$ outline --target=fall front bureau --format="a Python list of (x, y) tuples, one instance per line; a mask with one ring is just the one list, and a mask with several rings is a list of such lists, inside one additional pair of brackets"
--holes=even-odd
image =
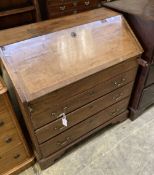
[[(113, 124), (125, 120), (128, 114), (128, 105), (135, 79), (138, 66), (137, 61), (142, 53), (142, 49), (123, 16), (118, 13), (114, 13), (110, 10), (102, 9), (102, 13), (107, 11), (108, 15), (106, 19), (106, 14), (99, 16), (100, 9), (94, 11), (96, 18), (93, 22), (85, 19), (84, 23), (80, 25), (75, 25), (67, 28), (67, 23), (64, 30), (59, 30), (59, 26), (55, 32), (29, 39), (5, 46), (1, 49), (2, 66), (3, 76), (5, 80), (10, 79), (12, 83), (22, 112), (33, 143), (35, 154), (42, 170), (50, 165), (68, 149), (76, 143), (91, 135), (93, 133), (110, 124)], [(79, 15), (74, 15), (74, 19), (84, 19), (86, 12)], [(39, 23), (40, 27), (45, 23)]]

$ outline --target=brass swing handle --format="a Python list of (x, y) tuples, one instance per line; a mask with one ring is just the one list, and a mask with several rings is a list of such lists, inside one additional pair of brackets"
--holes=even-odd
[(123, 84), (126, 80), (126, 78), (122, 78), (121, 82), (119, 84), (116, 80), (114, 83), (115, 86), (119, 87), (123, 85)]
[(123, 111), (124, 110), (118, 108), (116, 109), (112, 112), (111, 111), (112, 116), (116, 116), (117, 115)]
[(54, 130), (62, 130), (67, 126), (63, 126), (61, 127), (54, 127)]
[(118, 96), (114, 96), (113, 99), (113, 100), (118, 101), (122, 98), (123, 94), (124, 93), (120, 93)]
[(67, 143), (71, 141), (71, 139), (72, 138), (68, 137), (63, 141), (58, 141), (57, 144), (59, 146), (63, 146), (67, 144)]
[(61, 6), (59, 7), (61, 11), (64, 11), (66, 8), (65, 4), (64, 6)]

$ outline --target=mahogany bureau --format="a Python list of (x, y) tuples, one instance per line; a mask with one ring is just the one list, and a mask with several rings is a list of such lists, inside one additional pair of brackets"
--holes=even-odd
[(148, 108), (152, 105), (154, 104), (154, 1), (152, 0), (141, 0), (139, 3), (138, 0), (118, 0), (120, 1), (104, 4), (107, 6), (113, 8), (122, 12), (124, 12), (125, 16), (135, 33), (138, 38), (144, 49), (144, 52), (142, 56), (142, 61), (141, 59), (139, 69), (138, 71), (136, 83), (130, 105), (131, 112), (130, 115), (131, 119), (135, 119), (139, 116)]
[(28, 166), (32, 165), (34, 159), (31, 156), (31, 155), (21, 131), (15, 115), (12, 109), (12, 107), (8, 97), (7, 90), (7, 89), (3, 83), (1, 77), (0, 78), (0, 175), (4, 174), (7, 175), (18, 173), (23, 170), (27, 168)]
[[(63, 21), (72, 20), (73, 24), (72, 26), (68, 23), (64, 25), (55, 21), (50, 21), (51, 26), (55, 23), (58, 27), (51, 30), (55, 31), (48, 34), (3, 46), (1, 50), (2, 68), (4, 80), (11, 79), (19, 104), (32, 140), (36, 157), (42, 169), (46, 168), (49, 166), (67, 150), (72, 146), (95, 132), (108, 125), (123, 121), (128, 117), (128, 105), (135, 79), (138, 66), (137, 58), (138, 60), (143, 51), (141, 47), (123, 16), (120, 14), (103, 8), (92, 12), (87, 12), (64, 18)], [(38, 31), (44, 27), (45, 22), (41, 22), (36, 28), (36, 36)], [(95, 21), (93, 16), (86, 15), (86, 13), (95, 15)], [(78, 25), (80, 18), (83, 24)], [(30, 30), (34, 32), (34, 24)]]

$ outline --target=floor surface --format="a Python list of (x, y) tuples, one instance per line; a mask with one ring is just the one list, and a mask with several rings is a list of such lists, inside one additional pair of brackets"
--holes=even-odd
[(122, 123), (112, 127), (109, 127), (101, 131), (79, 144), (49, 168), (43, 171), (40, 170), (37, 164), (19, 175), (154, 175), (154, 107), (146, 111), (143, 115), (133, 122), (129, 120), (129, 119)]

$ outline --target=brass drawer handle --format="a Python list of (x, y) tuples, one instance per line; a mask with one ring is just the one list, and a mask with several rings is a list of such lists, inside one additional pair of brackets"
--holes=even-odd
[(118, 96), (114, 97), (113, 96), (113, 100), (118, 101), (122, 98), (123, 94), (124, 93), (120, 93)]
[(61, 6), (59, 7), (61, 11), (64, 11), (66, 8), (66, 6)]
[(116, 85), (118, 87), (122, 86), (123, 84), (126, 80), (126, 78), (122, 78), (121, 82), (119, 83), (116, 81), (115, 80), (114, 85)]
[(5, 139), (5, 143), (11, 143), (12, 142), (12, 138), (10, 137)]
[(118, 108), (116, 109), (112, 112), (111, 111), (112, 116), (115, 116), (120, 113), (121, 110)]
[(52, 113), (51, 116), (55, 118), (56, 118), (56, 113)]
[(2, 121), (0, 121), (0, 127), (4, 126), (4, 122)]
[(63, 126), (61, 127), (55, 127), (54, 130), (62, 130), (67, 126)]
[(63, 113), (59, 115), (57, 113), (53, 112), (51, 113), (51, 117), (55, 119), (59, 118), (63, 116), (62, 114), (65, 113), (67, 113), (68, 107), (67, 106), (63, 108)]
[(20, 156), (20, 154), (16, 154), (14, 157), (14, 159), (18, 159)]
[(85, 1), (85, 4), (86, 6), (90, 5), (90, 1)]
[(65, 141), (60, 142), (59, 140), (57, 143), (58, 146), (63, 146), (67, 144), (67, 143), (71, 141), (71, 138), (69, 137), (68, 136), (65, 140)]

